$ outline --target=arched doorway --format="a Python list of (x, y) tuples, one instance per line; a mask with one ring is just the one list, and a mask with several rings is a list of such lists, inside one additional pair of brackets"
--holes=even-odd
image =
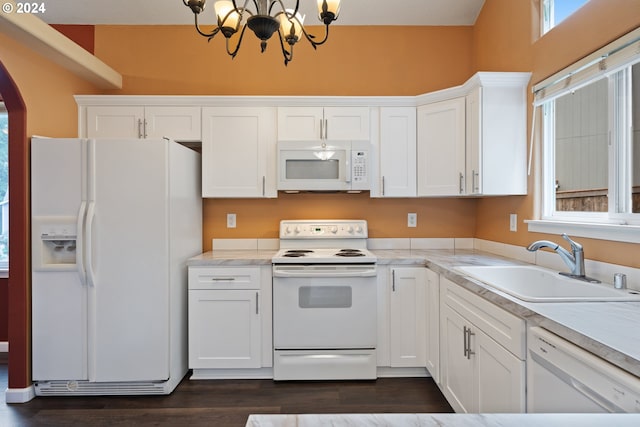
[[(26, 121), (26, 107), (18, 88), (4, 65), (0, 61), (0, 91), (9, 115), (9, 183), (11, 198), (9, 209), (9, 251), (8, 329), (9, 349), (9, 369), (8, 388), (24, 394), (22, 401), (26, 400), (28, 394), (27, 389), (30, 385), (29, 349), (30, 295), (29, 289), (30, 277), (30, 246), (29, 163), (29, 150)], [(11, 401), (11, 393), (7, 392), (7, 401)]]

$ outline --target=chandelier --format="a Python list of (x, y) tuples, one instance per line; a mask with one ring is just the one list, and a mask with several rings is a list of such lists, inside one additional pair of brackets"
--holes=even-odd
[(261, 40), (261, 52), (265, 51), (269, 39), (277, 32), (286, 66), (293, 58), (293, 46), (303, 37), (315, 48), (328, 40), (329, 25), (338, 18), (340, 7), (340, 0), (317, 0), (319, 20), (325, 25), (325, 35), (320, 41), (314, 35), (307, 33), (303, 25), (305, 17), (299, 13), (299, 0), (296, 0), (295, 9), (285, 8), (282, 0), (244, 0), (243, 6), (238, 6), (236, 0), (217, 0), (214, 4), (217, 23), (213, 30), (208, 33), (202, 30), (198, 23), (198, 17), (205, 7), (206, 0), (182, 0), (193, 12), (195, 17), (195, 26), (198, 33), (210, 40), (221, 32), (226, 40), (226, 51), (233, 58), (237, 55), (247, 27)]

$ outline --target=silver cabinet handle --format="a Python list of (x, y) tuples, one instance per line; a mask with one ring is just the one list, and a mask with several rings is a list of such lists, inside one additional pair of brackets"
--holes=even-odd
[(138, 138), (141, 139), (142, 139), (143, 135), (142, 126), (143, 124), (142, 119), (138, 119), (137, 123), (138, 125)]
[(385, 178), (386, 177), (382, 176), (382, 188), (381, 195), (384, 196), (385, 194)]
[(475, 352), (471, 350), (471, 337), (475, 335), (476, 334), (471, 331), (471, 329), (465, 326), (463, 327), (464, 349), (464, 356), (468, 359), (472, 358), (470, 356), (475, 354)]
[(464, 190), (463, 188), (464, 182), (464, 177), (463, 173), (459, 173), (459, 193), (462, 194), (463, 194)]
[(264, 175), (262, 178), (262, 196), (264, 197), (266, 193), (266, 178)]
[(328, 120), (326, 119), (325, 118), (324, 135), (324, 139), (328, 139)]
[(395, 270), (392, 270), (392, 291), (395, 292)]
[(259, 313), (259, 292), (256, 292), (256, 315), (260, 314)]
[(323, 133), (324, 127), (324, 119), (320, 119), (320, 139), (323, 139), (324, 131)]
[(145, 118), (143, 122), (144, 123), (143, 130), (143, 136), (146, 140), (147, 136), (147, 121)]
[(463, 353), (465, 358), (468, 358), (467, 338), (467, 327), (465, 326), (463, 326)]
[(210, 280), (215, 282), (222, 281), (233, 281), (237, 279), (234, 277), (219, 277), (221, 278), (216, 277), (214, 278), (213, 278)]
[(474, 170), (472, 170), (472, 186), (473, 190), (475, 193), (479, 193), (479, 172), (477, 172)]

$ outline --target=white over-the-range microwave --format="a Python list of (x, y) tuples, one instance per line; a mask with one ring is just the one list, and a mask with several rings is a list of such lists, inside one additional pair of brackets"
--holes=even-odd
[(278, 145), (278, 190), (294, 192), (299, 191), (361, 191), (370, 189), (369, 165), (369, 142), (361, 141), (280, 141)]

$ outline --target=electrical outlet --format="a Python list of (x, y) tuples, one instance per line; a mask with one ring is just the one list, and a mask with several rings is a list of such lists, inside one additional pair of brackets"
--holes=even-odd
[(408, 227), (417, 227), (417, 213), (408, 213), (408, 217), (407, 224)]
[(511, 232), (516, 232), (517, 230), (517, 214), (510, 214), (510, 223), (509, 228)]
[(227, 228), (236, 228), (236, 214), (234, 213), (228, 213), (227, 216)]

